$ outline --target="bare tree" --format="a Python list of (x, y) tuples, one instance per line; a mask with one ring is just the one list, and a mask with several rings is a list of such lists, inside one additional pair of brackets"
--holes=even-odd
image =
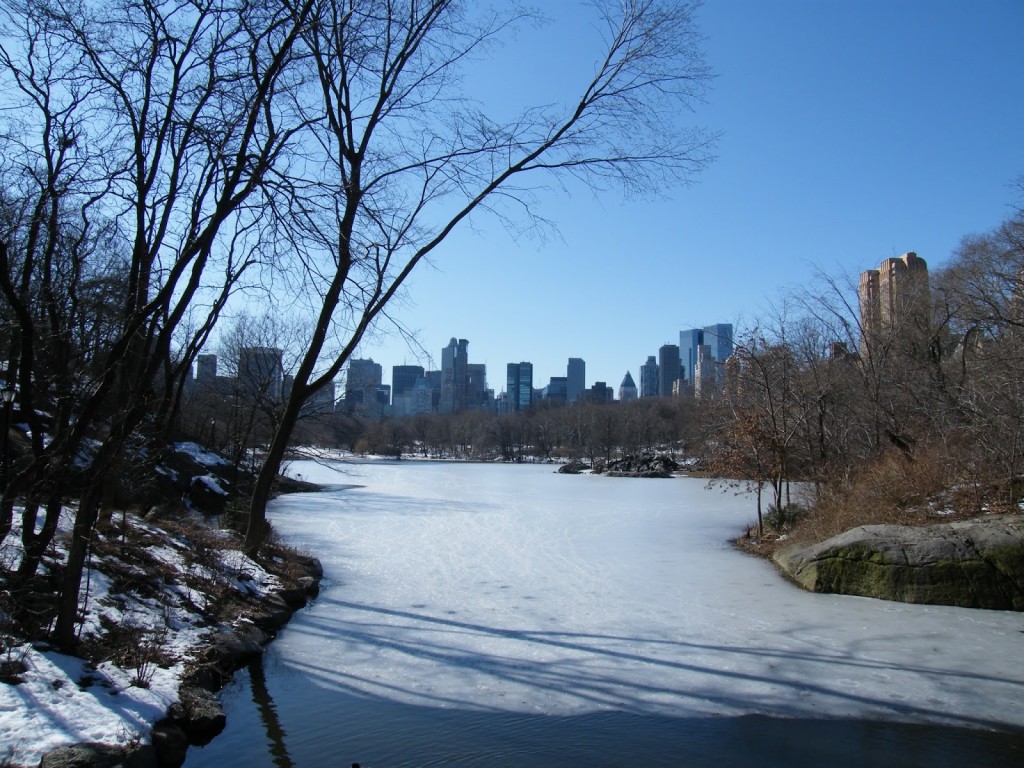
[[(80, 475), (79, 500), (54, 635), (63, 648), (73, 645), (78, 596), (84, 564), (107, 480), (124, 457), (123, 449), (155, 410), (154, 384), (171, 359), (175, 336), (201, 296), (209, 313), (196, 327), (208, 330), (227, 296), (252, 262), (267, 218), (259, 214), (271, 188), (268, 179), (302, 122), (285, 108), (272, 108), (288, 85), (295, 44), (312, 7), (312, 0), (270, 5), (233, 0), (204, 0), (183, 4), (146, 0), (86, 4), (67, 0), (27, 0), (0, 5), (6, 36), (0, 51), (0, 79), (9, 96), (3, 129), (5, 177), (27, 179), (28, 236), (0, 241), (0, 290), (16, 322), (15, 346), (8, 355), (23, 413), (29, 414), (34, 458), (4, 489), (3, 518), (8, 521), (15, 494), (26, 496), (26, 509), (52, 508), (68, 489), (54, 479)], [(33, 310), (34, 295), (25, 288), (48, 275), (62, 233), (72, 232), (76, 243), (94, 242), (97, 221), (111, 222), (122, 255), (124, 278), (108, 343), (86, 371), (67, 366), (61, 374), (76, 380), (74, 401), (62, 430), (51, 431), (30, 421), (45, 408), (49, 392), (38, 361), (45, 350), (69, 346), (66, 322), (52, 334), (53, 321)], [(67, 272), (71, 294), (83, 287), (84, 270)], [(45, 288), (38, 295), (59, 314), (54, 292)], [(99, 437), (88, 452), (82, 447)]]
[(309, 278), (304, 291), (315, 286), (315, 321), (280, 426), (270, 446), (251, 504), (245, 550), (255, 553), (265, 534), (266, 504), (304, 400), (326, 380), (334, 379), (412, 272), (474, 214), (491, 213), (523, 222), (538, 222), (533, 186), (562, 177), (593, 185), (614, 183), (631, 192), (657, 192), (667, 185), (687, 181), (708, 162), (712, 136), (682, 124), (678, 118), (700, 98), (709, 81), (693, 16), (696, 3), (635, 0), (594, 4), (605, 44), (591, 77), (565, 106), (527, 106), (512, 120), (499, 121), (463, 98), (458, 88), (460, 71), (522, 18), (521, 12), (483, 16), (452, 0), (408, 3), (319, 0), (305, 39), (318, 99), (302, 102), (311, 129), (305, 166), (316, 174), (293, 184), (294, 195), (281, 214)]

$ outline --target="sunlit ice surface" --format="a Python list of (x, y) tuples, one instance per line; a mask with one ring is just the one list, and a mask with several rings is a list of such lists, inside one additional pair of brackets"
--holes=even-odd
[(1024, 620), (1016, 613), (900, 604), (862, 598), (809, 594), (790, 584), (768, 563), (735, 550), (729, 542), (756, 516), (753, 499), (707, 488), (704, 479), (659, 480), (558, 475), (552, 465), (502, 465), (403, 461), (354, 463), (335, 467), (302, 461), (289, 471), (327, 486), (323, 492), (280, 497), (271, 507), (272, 524), (292, 542), (320, 558), (328, 575), (320, 598), (294, 621), (274, 647), (279, 664), (320, 688), (373, 701), (420, 707), (558, 717), (610, 712), (690, 718), (749, 715), (801, 718), (834, 717), (953, 724), (985, 728), (1024, 727), (1024, 669), (1015, 662), (1024, 646)]

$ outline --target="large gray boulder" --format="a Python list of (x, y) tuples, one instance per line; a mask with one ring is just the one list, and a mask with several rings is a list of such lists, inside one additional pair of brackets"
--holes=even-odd
[(773, 558), (783, 571), (795, 581), (810, 591), (865, 596), (898, 601), (1005, 610), (1024, 611), (1024, 515), (1004, 515), (919, 527), (888, 525), (861, 526), (817, 544), (795, 544), (778, 550)]

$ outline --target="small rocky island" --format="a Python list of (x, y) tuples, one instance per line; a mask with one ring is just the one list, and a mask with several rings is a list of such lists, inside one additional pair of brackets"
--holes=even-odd
[(666, 454), (643, 453), (638, 455), (632, 455), (613, 461), (596, 460), (592, 464), (580, 459), (575, 459), (560, 467), (558, 471), (564, 474), (578, 474), (586, 472), (593, 474), (604, 474), (611, 477), (633, 477), (670, 478), (681, 466), (670, 456)]

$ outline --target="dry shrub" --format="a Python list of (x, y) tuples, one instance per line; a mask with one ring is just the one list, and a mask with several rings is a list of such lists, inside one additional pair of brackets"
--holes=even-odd
[(102, 634), (84, 640), (81, 648), (83, 655), (95, 665), (109, 660), (121, 668), (135, 673), (130, 685), (143, 688), (148, 688), (156, 667), (167, 667), (175, 661), (163, 650), (167, 633), (166, 627), (149, 627), (128, 621), (119, 623), (101, 616)]
[(968, 517), (977, 505), (966, 503), (975, 497), (970, 493), (950, 494), (950, 488), (957, 488), (956, 461), (939, 449), (924, 449), (912, 455), (896, 450), (889, 451), (866, 465), (841, 477), (830, 478), (820, 489), (812, 510), (801, 522), (795, 534), (803, 539), (822, 540), (861, 525), (882, 524), (919, 525), (935, 521), (940, 515), (946, 520), (951, 515)]

